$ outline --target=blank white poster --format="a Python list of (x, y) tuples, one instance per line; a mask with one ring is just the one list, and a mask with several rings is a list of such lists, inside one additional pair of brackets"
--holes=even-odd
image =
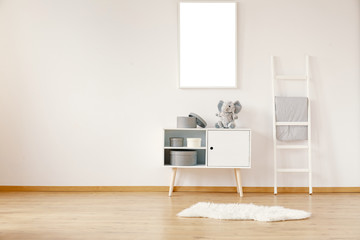
[(236, 60), (237, 56), (236, 37), (236, 21), (237, 7), (236, 3), (183, 3), (179, 5), (180, 9), (179, 22), (179, 48), (180, 60), (179, 64), (180, 72), (179, 84), (180, 88), (235, 88), (237, 84), (236, 77)]

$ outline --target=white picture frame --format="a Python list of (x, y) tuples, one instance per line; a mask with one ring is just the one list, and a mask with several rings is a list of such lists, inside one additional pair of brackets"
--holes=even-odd
[(180, 2), (178, 8), (178, 53), (179, 57), (178, 62), (178, 88), (237, 88), (237, 12), (238, 4), (235, 2)]

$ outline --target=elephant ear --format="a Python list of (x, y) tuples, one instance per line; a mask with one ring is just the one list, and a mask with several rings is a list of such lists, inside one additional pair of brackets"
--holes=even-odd
[(223, 104), (224, 104), (224, 101), (220, 100), (218, 104), (218, 108), (219, 112), (221, 112)]
[(235, 101), (234, 103), (235, 109), (234, 113), (236, 114), (240, 112), (242, 108), (242, 106), (239, 101)]

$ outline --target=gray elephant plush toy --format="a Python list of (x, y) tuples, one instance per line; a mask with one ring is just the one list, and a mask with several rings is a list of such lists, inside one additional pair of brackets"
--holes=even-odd
[(217, 128), (235, 128), (235, 120), (239, 118), (238, 117), (237, 114), (241, 111), (242, 107), (239, 101), (231, 102), (232, 101), (225, 102), (221, 100), (220, 100), (218, 104), (218, 107), (219, 113), (215, 114), (222, 119), (216, 123), (215, 126)]

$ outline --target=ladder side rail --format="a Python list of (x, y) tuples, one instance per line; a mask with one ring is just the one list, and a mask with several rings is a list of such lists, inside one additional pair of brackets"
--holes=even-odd
[(276, 130), (276, 118), (275, 99), (275, 90), (276, 82), (275, 84), (276, 79), (275, 68), (275, 57), (273, 56), (271, 56), (271, 65), (272, 89), (272, 93), (273, 113), (273, 139), (274, 163), (274, 194), (277, 194), (277, 149)]
[(306, 71), (307, 81), (306, 79), (307, 84), (307, 88), (308, 108), (308, 165), (309, 173), (308, 171), (309, 177), (309, 194), (312, 194), (312, 158), (311, 154), (312, 150), (311, 146), (312, 144), (311, 131), (311, 110), (310, 91), (310, 76), (309, 61), (309, 57), (307, 54), (306, 59)]

